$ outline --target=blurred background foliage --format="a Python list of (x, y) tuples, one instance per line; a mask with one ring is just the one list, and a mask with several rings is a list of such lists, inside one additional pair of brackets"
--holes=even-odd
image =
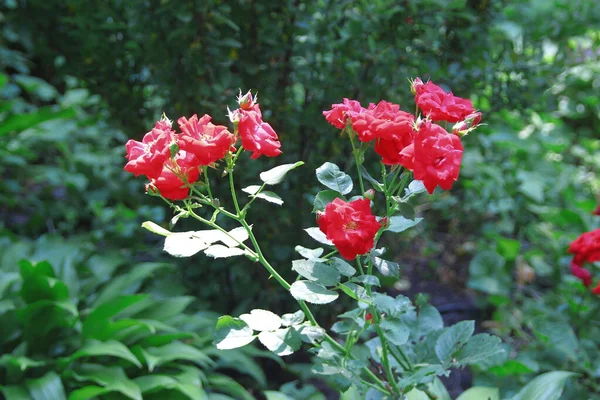
[[(252, 398), (265, 389), (277, 389), (285, 378), (267, 382), (262, 368), (278, 369), (278, 361), (259, 362), (257, 349), (220, 355), (211, 347), (210, 325), (218, 313), (242, 313), (258, 304), (276, 312), (292, 312), (288, 296), (249, 262), (213, 262), (200, 256), (180, 262), (162, 255), (159, 240), (140, 229), (141, 222), (149, 219), (166, 225), (172, 216), (157, 198), (143, 196), (143, 182), (123, 172), (125, 140), (141, 137), (165, 111), (171, 118), (209, 113), (216, 123), (226, 124), (226, 106), (233, 106), (238, 90), (257, 89), (264, 116), (279, 133), (284, 153), (279, 159), (242, 160), (241, 184), (255, 184), (257, 173), (279, 163), (302, 160), (308, 163), (282, 185), (283, 208), (255, 204), (251, 218), (259, 237), (284, 274), (291, 275), (289, 266), (299, 229), (315, 225), (310, 205), (317, 189), (313, 170), (328, 159), (348, 168), (352, 165), (349, 146), (319, 115), (344, 96), (366, 103), (384, 99), (402, 104), (412, 104), (407, 78), (430, 78), (461, 96), (471, 98), (484, 115), (485, 126), (464, 140), (466, 150), (460, 180), (451, 191), (420, 197), (417, 211), (427, 222), (387, 244), (404, 268), (400, 281), (387, 281), (389, 291), (429, 292), (446, 319), (459, 318), (465, 308), (475, 312), (481, 327), (503, 336), (512, 350), (511, 359), (456, 384), (456, 393), (473, 381), (515, 390), (535, 374), (556, 369), (574, 370), (582, 375), (567, 388), (566, 398), (587, 398), (600, 390), (600, 325), (593, 315), (599, 304), (568, 271), (567, 245), (579, 234), (599, 226), (591, 213), (600, 199), (600, 8), (591, 0), (432, 0), (392, 1), (132, 0), (76, 1), (2, 0), (0, 18), (0, 316), (6, 322), (0, 333), (0, 385), (6, 398), (34, 391), (37, 384), (67, 393), (93, 385), (130, 398), (145, 389), (161, 398), (160, 390), (174, 390), (185, 398), (196, 398), (181, 388), (200, 382), (211, 398)], [(105, 301), (123, 304), (102, 317), (105, 325), (128, 320), (101, 337), (91, 337), (84, 327)], [(133, 355), (130, 361), (111, 358), (111, 353), (84, 354), (89, 341), (120, 341)], [(151, 353), (161, 346), (180, 346), (183, 357), (156, 362)], [(170, 311), (149, 315), (131, 299), (152, 309), (152, 301), (164, 302)], [(326, 328), (341, 309), (339, 305), (319, 315)], [(302, 398), (323, 398), (308, 385)], [(56, 293), (43, 285), (57, 281), (65, 288)], [(564, 340), (549, 338), (548, 332), (566, 332)], [(117, 388), (106, 383), (114, 378), (123, 384)], [(311, 246), (307, 236), (299, 244)]]

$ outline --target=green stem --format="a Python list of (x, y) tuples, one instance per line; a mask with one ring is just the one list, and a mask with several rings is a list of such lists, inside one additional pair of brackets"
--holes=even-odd
[[(388, 382), (391, 384), (394, 394), (400, 395), (400, 391), (395, 380), (389, 359), (387, 341), (384, 334), (379, 325), (381, 321), (381, 316), (373, 304), (370, 308), (373, 318), (373, 325), (381, 343), (382, 349), (382, 355), (381, 359)], [(360, 256), (356, 256), (357, 265), (362, 275), (364, 270), (360, 261)], [(367, 274), (371, 276), (373, 267), (371, 262), (369, 259), (367, 266)], [(372, 297), (372, 292), (371, 285), (365, 284), (366, 291), (369, 297)]]
[(255, 200), (257, 197), (255, 196), (262, 192), (262, 191), (267, 183), (263, 183), (258, 190), (251, 198), (247, 204), (242, 208), (241, 213), (244, 214), (246, 213), (250, 206)]
[(354, 142), (354, 136), (353, 132), (349, 132), (349, 135), (353, 151), (354, 159), (357, 170), (361, 192), (362, 196), (365, 193), (363, 180), (362, 175), (360, 169), (361, 164), (360, 160), (360, 156), (357, 151), (357, 149)]
[(211, 201), (211, 202), (215, 200), (214, 199), (211, 191), (209, 178), (208, 177), (208, 168), (209, 167), (205, 166), (203, 167), (203, 171), (205, 183), (207, 190), (208, 195)]

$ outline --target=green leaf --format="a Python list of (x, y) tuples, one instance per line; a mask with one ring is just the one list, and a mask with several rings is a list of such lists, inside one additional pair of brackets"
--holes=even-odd
[(270, 185), (274, 185), (280, 183), (288, 172), (304, 164), (301, 160), (293, 164), (287, 164), (281, 165), (264, 172), (260, 173), (259, 177), (265, 184)]
[(275, 193), (271, 191), (262, 191), (258, 193), (261, 187), (262, 186), (256, 185), (252, 185), (242, 189), (243, 192), (249, 193), (249, 196), (259, 198), (278, 205), (282, 205), (283, 201), (280, 196)]
[(148, 295), (132, 295), (128, 296), (121, 296), (108, 301), (92, 310), (92, 312), (84, 319), (82, 327), (82, 334), (84, 338), (103, 340), (111, 339), (110, 338), (111, 329), (109, 329), (112, 322), (112, 318), (123, 310), (148, 298)]
[(382, 259), (378, 257), (372, 256), (371, 259), (374, 265), (379, 271), (382, 275), (388, 277), (388, 276), (397, 277), (399, 274), (399, 264), (394, 262)]
[(477, 386), (469, 389), (464, 392), (455, 399), (458, 400), (500, 400), (500, 394), (499, 389), (494, 387), (489, 387)]
[(371, 176), (363, 165), (361, 165), (360, 168), (360, 173), (362, 177), (372, 184), (373, 188), (379, 192), (383, 192), (384, 190), (383, 185)]
[(450, 327), (445, 329), (438, 339), (435, 346), (435, 351), (441, 363), (446, 364), (451, 362), (455, 353), (466, 344), (467, 340), (473, 335), (475, 326), (473, 321), (462, 321)]
[(316, 326), (312, 326), (304, 325), (296, 328), (301, 338), (304, 342), (313, 344), (323, 339), (326, 333), (326, 332), (323, 328)]
[(464, 347), (459, 350), (455, 357), (458, 363), (465, 365), (472, 364), (501, 353), (505, 353), (501, 340), (497, 337), (485, 333), (474, 336), (469, 339)]
[(34, 360), (30, 358), (23, 356), (14, 356), (10, 354), (4, 354), (0, 359), (0, 366), (12, 366), (16, 368), (20, 371), (25, 371), (30, 368), (40, 367), (46, 365), (45, 361)]
[(405, 323), (398, 319), (393, 318), (391, 319), (386, 319), (381, 322), (380, 326), (384, 333), (386, 338), (392, 343), (398, 346), (405, 344), (408, 340), (410, 332), (409, 328), (407, 327)]
[(565, 322), (555, 320), (544, 315), (536, 317), (531, 321), (532, 328), (536, 336), (546, 343), (546, 347), (553, 347), (561, 352), (567, 357), (573, 360), (577, 359), (575, 354), (579, 347), (579, 343), (577, 337), (569, 324)]
[(417, 320), (417, 333), (418, 337), (422, 337), (427, 335), (428, 333), (442, 329), (444, 325), (443, 320), (439, 312), (436, 308), (429, 304), (425, 304), (424, 306), (420, 307)]
[(211, 358), (201, 351), (190, 345), (177, 341), (158, 347), (152, 347), (141, 350), (150, 371), (152, 371), (158, 366), (164, 365), (174, 360), (185, 360), (193, 362), (205, 368), (213, 365), (214, 363)]
[(123, 295), (132, 294), (136, 292), (144, 281), (146, 279), (150, 277), (157, 270), (165, 268), (172, 268), (172, 264), (160, 263), (142, 263), (136, 265), (128, 272), (113, 279), (100, 291), (98, 296), (91, 306), (96, 307), (110, 300)]
[(505, 261), (503, 257), (496, 253), (491, 251), (484, 251), (476, 254), (471, 260), (469, 267), (469, 271), (470, 277), (468, 286), (474, 289), (482, 291), (489, 294), (500, 295), (508, 295), (511, 287), (511, 275), (505, 271), (504, 267)]
[(255, 338), (253, 331), (245, 322), (237, 318), (225, 315), (220, 317), (217, 321), (215, 333), (214, 335), (216, 348), (221, 350), (232, 349), (244, 346), (252, 342)]
[(13, 132), (20, 132), (24, 130), (35, 126), (46, 121), (58, 119), (69, 119), (75, 117), (75, 109), (69, 108), (57, 111), (55, 107), (51, 106), (39, 108), (34, 112), (23, 114), (17, 114), (11, 115), (2, 121), (0, 128), (0, 137)]
[(321, 259), (320, 257), (323, 253), (324, 252), (323, 248), (309, 249), (299, 245), (298, 244), (295, 248), (296, 253), (297, 252), (303, 257), (309, 260), (318, 261), (325, 261), (325, 259)]
[(285, 326), (291, 326), (300, 324), (304, 321), (305, 317), (304, 311), (300, 310), (296, 312), (292, 314), (293, 313), (284, 314), (282, 317), (282, 324)]
[[(147, 394), (170, 390), (174, 390), (179, 392), (192, 400), (206, 400), (207, 395), (199, 385), (181, 382), (171, 376), (161, 375), (150, 375), (136, 378), (134, 380), (144, 394), (149, 393)], [(167, 394), (161, 398), (169, 398)]]
[(363, 302), (367, 304), (371, 304), (371, 298), (369, 297), (365, 288), (361, 286), (354, 283), (348, 283), (344, 284), (339, 284), (338, 287), (345, 293), (352, 298), (360, 302)]
[(294, 260), (292, 263), (292, 269), (305, 278), (318, 283), (324, 286), (334, 286), (340, 281), (340, 274), (338, 270), (328, 264), (306, 260)]
[[(74, 377), (80, 382), (91, 381), (99, 385), (103, 386), (106, 392), (118, 392), (126, 396), (131, 399), (138, 400), (142, 400), (141, 392), (138, 386), (126, 376), (124, 370), (120, 367), (115, 366), (109, 367), (101, 365), (91, 364), (82, 365), (74, 374)], [(73, 394), (68, 398), (71, 400)]]
[(27, 380), (26, 383), (28, 390), (32, 400), (66, 400), (66, 394), (60, 377), (54, 372), (49, 372), (40, 378)]
[(151, 232), (166, 237), (172, 234), (170, 231), (151, 221), (146, 221), (142, 223), (141, 227), (146, 229)]
[(9, 273), (0, 272), (0, 298), (4, 298), (5, 294), (5, 291), (14, 283), (20, 280), (21, 278), (19, 274), (14, 272), (7, 272)]
[(325, 190), (318, 192), (314, 199), (312, 212), (320, 211), (324, 210), (327, 204), (331, 203), (334, 199), (339, 198), (343, 199), (343, 196), (338, 192), (334, 190)]
[(373, 293), (373, 302), (375, 306), (378, 311), (392, 317), (396, 317), (412, 309), (412, 305), (409, 299), (403, 295), (399, 295), (395, 298), (381, 293)]
[(402, 216), (394, 216), (390, 218), (389, 225), (385, 230), (397, 233), (402, 232), (416, 225), (421, 222), (424, 218), (417, 218), (413, 220), (406, 218)]
[(11, 385), (7, 386), (2, 386), (1, 391), (5, 398), (5, 400), (31, 400), (30, 396), (26, 389), (22, 386), (16, 386)]
[(578, 374), (565, 371), (555, 371), (540, 375), (532, 380), (515, 395), (509, 400), (560, 400), (567, 379)]
[(426, 189), (422, 181), (416, 180), (414, 180), (410, 182), (408, 186), (405, 190), (405, 194), (402, 200), (406, 201), (411, 197), (415, 195), (426, 191)]
[(519, 254), (520, 249), (522, 244), (517, 240), (506, 238), (500, 237), (496, 237), (495, 239), (498, 252), (504, 259), (509, 260), (515, 260)]
[(295, 400), (290, 397), (280, 392), (276, 391), (263, 391), (264, 396), (265, 394), (266, 400)]
[(310, 227), (312, 228), (307, 228), (303, 230), (312, 238), (320, 243), (327, 245), (333, 245), (333, 242), (328, 239), (327, 238), (325, 234), (317, 227)]
[(97, 340), (89, 339), (83, 345), (80, 349), (69, 357), (68, 358), (69, 361), (74, 361), (80, 358), (89, 357), (114, 356), (129, 361), (139, 368), (143, 367), (139, 361), (134, 355), (126, 346), (119, 342), (114, 340), (103, 342)]
[(258, 336), (259, 341), (268, 349), (279, 356), (283, 356), (291, 354), (299, 348), (300, 348), (302, 342), (300, 336), (296, 330), (292, 328), (284, 328), (272, 332), (266, 331), (260, 332)]
[(489, 368), (488, 371), (498, 376), (499, 377), (503, 377), (512, 375), (516, 375), (527, 374), (534, 372), (530, 367), (517, 360), (508, 360), (502, 364)]
[(87, 386), (77, 389), (73, 391), (69, 394), (68, 400), (84, 400), (97, 399), (101, 395), (111, 392), (111, 390), (107, 388), (99, 386), (91, 385), (93, 386)]
[(361, 275), (351, 279), (351, 282), (361, 283), (366, 285), (377, 286), (381, 286), (381, 285), (379, 280), (380, 279), (373, 275)]
[(215, 258), (225, 258), (247, 254), (245, 250), (235, 247), (228, 247), (220, 244), (216, 244), (207, 248), (204, 252), (207, 256)]
[(339, 169), (338, 166), (330, 162), (326, 162), (316, 170), (316, 176), (320, 183), (327, 187), (344, 195), (350, 193), (353, 187), (353, 183), (351, 177)]
[(343, 275), (349, 277), (353, 276), (356, 272), (356, 269), (350, 265), (350, 264), (343, 260), (339, 258), (332, 258), (330, 262), (330, 266), (331, 265), (335, 268)]
[(254, 309), (248, 314), (242, 314), (239, 318), (247, 324), (252, 330), (259, 331), (273, 331), (280, 328), (282, 323), (282, 319), (277, 315), (270, 311), (261, 309)]
[(246, 391), (246, 389), (237, 382), (231, 378), (227, 376), (218, 374), (212, 374), (208, 376), (208, 386), (214, 390), (229, 394), (238, 400), (257, 400)]
[(309, 281), (296, 281), (291, 285), (290, 292), (295, 299), (302, 300), (315, 304), (327, 304), (336, 300), (339, 296), (338, 292), (331, 291), (319, 284)]

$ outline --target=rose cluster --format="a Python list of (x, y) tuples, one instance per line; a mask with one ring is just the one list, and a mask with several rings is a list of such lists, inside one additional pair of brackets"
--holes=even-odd
[[(593, 281), (591, 272), (583, 266), (587, 263), (591, 264), (600, 261), (600, 228), (592, 231), (584, 233), (572, 242), (568, 248), (568, 252), (574, 255), (571, 264), (571, 273), (582, 281), (586, 287), (592, 285)], [(600, 295), (600, 279), (597, 285), (592, 290), (593, 294)]]
[[(438, 185), (445, 190), (449, 190), (458, 177), (463, 153), (463, 148), (460, 138), (476, 128), (481, 120), (481, 114), (474, 109), (470, 100), (457, 97), (431, 82), (423, 83), (419, 77), (412, 82), (411, 89), (414, 94), (416, 104), (422, 113), (420, 117), (401, 110), (399, 105), (382, 100), (377, 104), (371, 103), (366, 109), (356, 100), (344, 99), (342, 103), (332, 105), (332, 110), (322, 112), (328, 122), (339, 129), (347, 129), (351, 128), (361, 142), (375, 142), (374, 151), (382, 157), (382, 163), (389, 165), (400, 165), (413, 172), (415, 179), (423, 181), (428, 192), (432, 193)], [(454, 124), (450, 133), (439, 123)]]
[(235, 151), (235, 145), (240, 137), (243, 150), (252, 151), (251, 159), (264, 155), (273, 158), (281, 153), (278, 136), (270, 125), (262, 120), (262, 114), (255, 97), (249, 92), (245, 95), (238, 97), (239, 108), (229, 112), (229, 117), (234, 126), (234, 133), (230, 132), (226, 126), (212, 124), (210, 115), (205, 115), (199, 118), (195, 114), (190, 118), (182, 117), (177, 120), (181, 133), (175, 132), (172, 128), (172, 122), (165, 117), (156, 123), (153, 129), (144, 135), (142, 141), (129, 140), (126, 144), (127, 162), (124, 169), (136, 176), (144, 175), (151, 181), (147, 186), (147, 191), (157, 191), (161, 196), (173, 200), (181, 200), (189, 195), (190, 185), (197, 181), (203, 167), (212, 166)]

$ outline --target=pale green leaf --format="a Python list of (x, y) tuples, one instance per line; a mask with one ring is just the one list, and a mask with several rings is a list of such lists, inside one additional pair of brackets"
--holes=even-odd
[(267, 171), (260, 173), (259, 178), (266, 184), (270, 185), (274, 185), (280, 183), (288, 172), (304, 164), (304, 162), (300, 161), (293, 164), (286, 164), (275, 167)]
[(291, 285), (290, 292), (295, 299), (302, 300), (315, 304), (326, 304), (335, 301), (339, 296), (339, 294), (333, 291), (328, 290), (323, 286), (310, 281), (296, 281)]
[(239, 318), (247, 324), (252, 330), (259, 331), (273, 331), (280, 328), (282, 321), (280, 317), (272, 312), (267, 310), (259, 309), (254, 309), (248, 314), (242, 314)]

